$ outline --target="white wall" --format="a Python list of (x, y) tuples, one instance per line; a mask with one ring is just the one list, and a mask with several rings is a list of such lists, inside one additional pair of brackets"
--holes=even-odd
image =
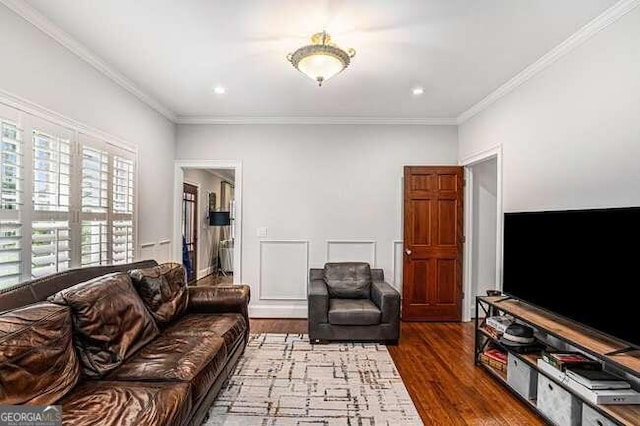
[(640, 35), (640, 8), (636, 8), (489, 108), (459, 126), (460, 159), (499, 144), (503, 146), (504, 211), (535, 210), (640, 205)]
[(168, 259), (171, 254), (170, 244), (158, 244), (170, 240), (172, 223), (172, 200), (167, 194), (173, 189), (173, 165), (175, 142), (175, 126), (169, 121), (59, 44), (5, 7), (0, 4), (0, 49), (3, 58), (0, 67), (0, 93), (5, 92), (34, 103), (79, 122), (115, 136), (138, 148), (139, 156), (139, 214), (138, 241), (147, 247), (137, 257), (155, 257), (161, 260)]
[(496, 226), (497, 204), (497, 160), (493, 158), (471, 166), (473, 171), (473, 208), (473, 236), (472, 241), (473, 245), (472, 256), (472, 295), (468, 299), (472, 305), (472, 309), (475, 309), (475, 295), (486, 295), (486, 290), (496, 288)]
[[(306, 316), (306, 288), (308, 267), (322, 267), (329, 251), (333, 258), (348, 256), (372, 262), (375, 266), (384, 268), (387, 280), (393, 283), (394, 240), (402, 240), (401, 217), (401, 178), (404, 165), (437, 165), (457, 163), (457, 129), (453, 126), (249, 125), (179, 125), (177, 133), (177, 155), (179, 160), (242, 160), (243, 204), (242, 281), (252, 285), (252, 315), (269, 317)], [(267, 227), (267, 237), (257, 237), (258, 227)], [(328, 240), (341, 240), (328, 245)]]

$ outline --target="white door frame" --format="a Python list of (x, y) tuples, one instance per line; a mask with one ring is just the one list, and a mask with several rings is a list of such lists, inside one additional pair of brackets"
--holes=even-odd
[(234, 189), (235, 211), (234, 221), (235, 229), (235, 236), (233, 256), (233, 280), (234, 284), (242, 283), (242, 265), (241, 261), (242, 247), (242, 162), (235, 160), (176, 160), (174, 163), (174, 201), (173, 224), (173, 237), (176, 242), (173, 248), (173, 257), (175, 262), (182, 263), (182, 239), (181, 230), (182, 204), (182, 185), (184, 181), (184, 168), (205, 169), (216, 169), (235, 170), (235, 175)]
[(472, 271), (473, 237), (473, 170), (472, 166), (485, 161), (495, 158), (497, 163), (496, 214), (496, 276), (495, 289), (502, 289), (502, 250), (503, 224), (502, 181), (503, 177), (502, 170), (502, 144), (496, 146), (464, 158), (459, 163), (464, 169), (466, 183), (464, 193), (465, 201), (464, 216), (465, 242), (463, 254), (463, 288), (464, 294), (462, 316), (462, 321), (471, 321), (472, 306), (475, 302), (475, 297), (472, 297)]

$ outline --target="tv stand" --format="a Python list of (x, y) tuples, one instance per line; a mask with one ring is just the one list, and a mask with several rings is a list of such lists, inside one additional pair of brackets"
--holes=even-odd
[(587, 356), (604, 364), (607, 368), (626, 375), (633, 387), (640, 392), (640, 352), (627, 344), (577, 324), (553, 313), (530, 305), (517, 299), (500, 296), (477, 296), (476, 300), (475, 341), (475, 364), (489, 373), (512, 392), (547, 423), (555, 424), (538, 406), (536, 398), (530, 398), (519, 393), (507, 379), (507, 367), (499, 368), (483, 354), (489, 346), (500, 348), (521, 365), (525, 365), (539, 380), (543, 375), (545, 380), (571, 394), (582, 409), (594, 412), (602, 418), (602, 424), (640, 426), (640, 404), (613, 405), (596, 404), (576, 392), (571, 386), (538, 367), (538, 361), (541, 357), (541, 353), (522, 353), (513, 351), (502, 345), (493, 333), (487, 329), (484, 318), (479, 318), (483, 313), (487, 316), (494, 315), (508, 315), (518, 322), (534, 328), (536, 336), (550, 349), (575, 350), (583, 353)]
[(629, 346), (628, 347), (612, 351), (605, 354), (607, 356), (609, 356), (621, 354), (631, 352), (637, 350), (636, 348)]

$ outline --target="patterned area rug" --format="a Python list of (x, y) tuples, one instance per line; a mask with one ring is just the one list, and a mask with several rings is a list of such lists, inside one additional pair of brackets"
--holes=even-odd
[(388, 425), (422, 425), (420, 418), (385, 346), (372, 343), (332, 343), (320, 345), (311, 345), (307, 335), (277, 334), (256, 334), (251, 336), (248, 346), (235, 371), (210, 409), (210, 415), (204, 426), (229, 426), (244, 425), (257, 426), (312, 425), (316, 426), (353, 425), (373, 426)]

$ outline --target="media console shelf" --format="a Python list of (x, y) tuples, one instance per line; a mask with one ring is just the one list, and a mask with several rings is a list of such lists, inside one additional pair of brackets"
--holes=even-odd
[[(552, 420), (539, 410), (535, 399), (530, 399), (515, 391), (507, 381), (507, 373), (483, 361), (481, 356), (485, 348), (490, 344), (507, 349), (485, 328), (485, 319), (477, 317), (484, 312), (487, 316), (508, 314), (518, 322), (529, 325), (536, 330), (536, 335), (545, 337), (545, 343), (550, 346), (550, 341), (567, 345), (571, 348), (580, 351), (612, 368), (628, 375), (636, 384), (640, 383), (640, 350), (630, 350), (625, 343), (598, 333), (546, 311), (529, 305), (523, 302), (501, 296), (477, 296), (476, 301), (475, 364), (485, 369), (548, 422), (553, 424)], [(583, 403), (598, 412), (612, 424), (640, 426), (640, 405), (630, 404), (626, 405), (594, 404), (581, 396), (568, 386), (538, 368), (537, 361), (541, 357), (541, 353), (521, 353), (508, 351), (510, 356), (526, 364), (535, 374), (542, 375), (549, 381), (567, 391)]]

